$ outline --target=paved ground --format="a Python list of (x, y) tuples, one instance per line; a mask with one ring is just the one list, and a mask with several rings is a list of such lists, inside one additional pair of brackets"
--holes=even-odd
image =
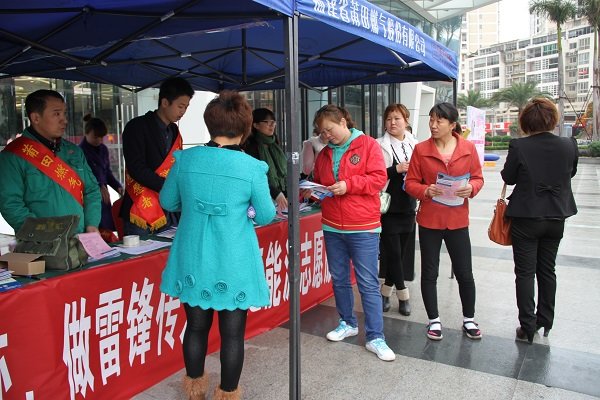
[[(443, 255), (438, 286), (440, 313), (444, 326), (444, 340), (434, 343), (425, 338), (426, 316), (419, 290), (419, 263), (417, 254), (417, 279), (409, 284), (413, 311), (410, 317), (401, 317), (395, 308), (385, 314), (385, 331), (389, 345), (398, 355), (396, 361), (388, 363), (382, 362), (364, 348), (364, 333), (340, 343), (330, 343), (323, 336), (336, 325), (337, 317), (332, 299), (302, 315), (301, 355), (302, 399), (581, 399), (600, 398), (600, 292), (598, 288), (600, 281), (600, 164), (582, 160), (578, 173), (572, 182), (580, 213), (568, 220), (557, 263), (558, 287), (555, 325), (548, 338), (536, 335), (533, 346), (514, 341), (514, 332), (518, 323), (511, 249), (491, 243), (487, 237), (487, 226), (502, 183), (499, 173), (503, 164), (504, 154), (496, 167), (485, 167), (486, 186), (471, 204), (471, 235), (477, 291), (476, 318), (485, 337), (478, 343), (466, 338), (460, 331), (462, 321), (457, 283), (449, 278), (450, 262), (447, 254)], [(246, 399), (279, 400), (288, 398), (288, 329), (283, 326), (246, 342), (246, 360), (241, 380)], [(136, 400), (171, 399), (185, 399), (180, 387), (183, 370), (135, 397)], [(207, 369), (214, 387), (219, 381), (218, 353), (208, 356)], [(359, 301), (356, 308), (360, 315), (361, 310)]]

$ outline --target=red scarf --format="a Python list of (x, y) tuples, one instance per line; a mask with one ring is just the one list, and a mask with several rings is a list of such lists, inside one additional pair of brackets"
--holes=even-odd
[(38, 141), (21, 136), (6, 146), (4, 150), (10, 152), (27, 161), (59, 185), (70, 194), (83, 208), (83, 199), (84, 183), (76, 172), (65, 162), (58, 157), (48, 148)]
[[(126, 170), (125, 182), (127, 192), (132, 199), (133, 203), (130, 213), (130, 222), (141, 228), (153, 231), (167, 224), (166, 216), (159, 202), (159, 194), (135, 181)], [(182, 150), (182, 136), (178, 134), (172, 147), (162, 164), (154, 171), (161, 177), (166, 178), (175, 160), (173, 153), (177, 150)]]

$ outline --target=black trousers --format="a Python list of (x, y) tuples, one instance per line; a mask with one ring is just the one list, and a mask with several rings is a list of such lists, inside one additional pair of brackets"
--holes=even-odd
[(472, 270), (472, 262), (470, 238), (468, 228), (463, 228), (455, 230), (446, 230), (430, 229), (419, 226), (419, 239), (421, 254), (421, 291), (428, 318), (433, 320), (439, 316), (437, 297), (437, 279), (439, 272), (440, 253), (442, 241), (444, 241), (452, 263), (452, 268), (459, 286), (459, 292), (464, 317), (474, 318), (476, 293)]
[[(385, 279), (385, 285), (390, 286), (394, 286), (399, 290), (405, 289), (405, 262), (407, 258), (407, 254), (409, 249), (409, 243), (412, 238), (413, 244), (412, 248), (414, 251), (414, 232), (407, 233), (381, 234), (380, 239), (380, 264), (379, 277)], [(414, 254), (413, 259), (414, 262)]]
[[(219, 323), (219, 329), (221, 340), (220, 358), (221, 366), (221, 381), (220, 386), (223, 391), (234, 391), (238, 386), (244, 359), (244, 338), (247, 316), (247, 310), (236, 309), (232, 311), (224, 310), (218, 311)], [(183, 341), (183, 348), (184, 362), (187, 375), (192, 378), (203, 376), (208, 344), (208, 338), (214, 314), (214, 309), (205, 310), (199, 307), (194, 307), (184, 304), (187, 320), (187, 325)]]
[[(519, 319), (521, 326), (526, 332), (531, 333), (535, 331), (536, 325), (551, 328), (553, 324), (556, 289), (556, 283), (555, 264), (558, 248), (564, 232), (564, 220), (541, 220), (526, 218), (513, 218), (511, 231), (514, 262), (515, 266), (515, 277), (517, 306), (519, 310)], [(537, 277), (538, 300), (536, 313), (534, 281)]]

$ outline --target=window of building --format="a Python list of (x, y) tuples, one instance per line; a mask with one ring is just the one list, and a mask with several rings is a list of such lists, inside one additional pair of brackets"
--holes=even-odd
[(487, 65), (498, 65), (499, 63), (499, 55), (495, 54), (497, 55), (495, 55), (488, 57), (487, 61)]
[(545, 45), (543, 46), (542, 55), (547, 55), (556, 54), (558, 51), (557, 47), (557, 43), (555, 43), (553, 44)]
[(541, 48), (542, 47), (536, 47), (527, 50), (527, 57), (530, 58), (540, 57), (542, 53)]
[(578, 71), (578, 78), (581, 79), (588, 79), (589, 77), (589, 69), (586, 67), (582, 68), (579, 68)]
[(569, 50), (573, 50), (577, 48), (577, 43), (575, 42), (571, 42), (573, 43), (569, 43)]
[(588, 89), (589, 86), (587, 81), (583, 82), (579, 82), (577, 85), (578, 94), (579, 93), (587, 93)]
[(578, 65), (587, 65), (589, 62), (589, 53), (587, 52), (583, 52), (585, 53), (579, 53), (577, 57), (578, 57)]
[(532, 72), (539, 71), (541, 68), (541, 61), (539, 60), (535, 60), (537, 61), (528, 62), (527, 65), (527, 72)]
[(542, 74), (542, 82), (545, 83), (556, 82), (558, 79), (558, 72), (548, 72)]
[(579, 50), (586, 50), (590, 49), (590, 39), (588, 36), (587, 38), (583, 38), (579, 40)]
[(486, 59), (484, 58), (479, 58), (475, 60), (474, 65), (475, 68), (480, 68), (486, 66)]

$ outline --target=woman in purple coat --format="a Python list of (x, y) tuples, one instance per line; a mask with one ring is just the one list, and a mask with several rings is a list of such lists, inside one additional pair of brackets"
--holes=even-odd
[(90, 167), (99, 184), (102, 198), (101, 205), (101, 219), (99, 229), (114, 232), (115, 228), (111, 212), (111, 203), (108, 185), (120, 194), (118, 195), (123, 195), (124, 191), (123, 187), (119, 181), (115, 178), (110, 168), (110, 163), (108, 149), (103, 143), (103, 139), (107, 132), (106, 124), (100, 119), (87, 114), (84, 118), (85, 126), (84, 130), (85, 134), (84, 138), (79, 145), (83, 151)]

